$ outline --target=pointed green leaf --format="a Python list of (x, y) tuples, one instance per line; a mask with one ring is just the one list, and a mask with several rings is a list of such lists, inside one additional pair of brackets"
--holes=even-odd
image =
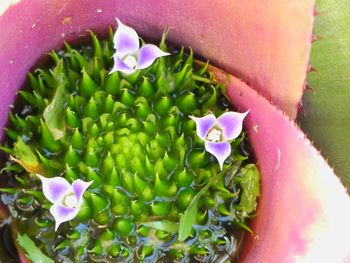
[(144, 223), (142, 224), (144, 225), (154, 229), (168, 232), (172, 234), (174, 234), (178, 232), (179, 230), (179, 223), (174, 222), (166, 220), (162, 220), (164, 221), (155, 221)]
[(192, 228), (193, 224), (195, 223), (198, 211), (198, 202), (199, 200), (206, 192), (213, 183), (216, 182), (217, 177), (215, 175), (196, 195), (193, 199), (188, 207), (182, 215), (180, 221), (179, 231), (179, 235), (178, 239), (179, 241), (183, 241), (190, 235)]
[(61, 61), (57, 65), (53, 71), (54, 76), (57, 87), (55, 94), (51, 102), (45, 109), (43, 115), (46, 124), (48, 128), (52, 134), (55, 140), (62, 138), (65, 134), (65, 129), (66, 129), (64, 109), (65, 99), (65, 87), (67, 83), (65, 77), (63, 70), (63, 62)]
[(17, 238), (19, 244), (24, 250), (25, 251), (27, 256), (32, 262), (41, 263), (54, 263), (54, 260), (51, 259), (44, 254), (26, 234), (22, 235), (19, 232)]
[(320, 40), (313, 43), (311, 54), (310, 62), (312, 66), (316, 71), (312, 71), (308, 76), (308, 83), (312, 90), (305, 92), (303, 100), (304, 112), (301, 112), (300, 119), (302, 129), (307, 133), (310, 140), (314, 142), (315, 146), (321, 150), (322, 154), (334, 168), (337, 175), (341, 177), (343, 183), (350, 189), (350, 136), (348, 136), (350, 128), (350, 121), (349, 117), (350, 107), (350, 80), (349, 76), (350, 68), (350, 33), (349, 29), (350, 21), (350, 6), (348, 0), (318, 0), (316, 3), (316, 9), (318, 14), (315, 18), (314, 36)]
[(11, 156), (11, 159), (18, 163), (28, 171), (28, 172), (33, 173), (40, 173), (41, 171), (41, 166), (36, 155), (32, 150), (30, 146), (29, 146), (24, 142), (23, 141), (19, 136), (17, 141), (14, 145), (14, 152), (15, 158)]

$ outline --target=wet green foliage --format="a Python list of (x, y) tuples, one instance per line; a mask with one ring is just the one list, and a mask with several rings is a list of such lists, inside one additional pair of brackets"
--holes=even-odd
[(17, 238), (19, 244), (24, 250), (29, 259), (33, 262), (48, 263), (54, 263), (54, 261), (41, 252), (41, 251), (34, 243), (26, 234), (22, 235), (19, 234)]
[(260, 187), (259, 182), (260, 178), (259, 176), (259, 172), (256, 166), (251, 164), (246, 166), (246, 167), (242, 169), (241, 174), (242, 174), (240, 184), (242, 188), (242, 195), (240, 201), (240, 205), (242, 209), (242, 213), (247, 214), (251, 213), (255, 210), (256, 202), (257, 197), (260, 195)]
[[(227, 253), (234, 253), (235, 243), (231, 236), (238, 235), (237, 226), (245, 226), (247, 218), (254, 212), (259, 191), (259, 174), (246, 150), (247, 144), (244, 134), (232, 142), (232, 154), (226, 161), (222, 173), (215, 158), (205, 151), (203, 141), (196, 135), (194, 122), (188, 115), (203, 116), (211, 112), (218, 116), (230, 108), (224, 93), (225, 85), (216, 82), (205, 66), (194, 66), (193, 53), (185, 54), (183, 48), (179, 51), (170, 49), (171, 56), (160, 58), (150, 67), (130, 75), (116, 73), (108, 74), (113, 62), (111, 56), (113, 51), (111, 39), (101, 41), (92, 33), (92, 46), (82, 46), (75, 49), (66, 44), (66, 50), (51, 53), (52, 60), (43, 68), (29, 74), (28, 86), (20, 92), (19, 105), (10, 116), (7, 130), (8, 140), (1, 148), (9, 157), (1, 176), (8, 177), (8, 189), (1, 189), (4, 193), (2, 199), (9, 207), (14, 221), (18, 224), (20, 233), (24, 232), (39, 245), (42, 252), (61, 262), (78, 262), (95, 261), (114, 262), (164, 262), (165, 258), (173, 262), (186, 262), (193, 261), (210, 262), (228, 259)], [(48, 177), (61, 176), (71, 182), (78, 178), (94, 182), (84, 194), (84, 201), (76, 218), (63, 224), (55, 233), (53, 219), (48, 209), (51, 205), (41, 192), (41, 183), (34, 173), (41, 173)], [(164, 50), (168, 49), (163, 38), (160, 47)], [(34, 170), (23, 164), (29, 161)]]

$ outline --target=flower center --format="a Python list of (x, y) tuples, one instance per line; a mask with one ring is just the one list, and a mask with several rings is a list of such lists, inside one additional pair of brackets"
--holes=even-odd
[(64, 197), (63, 204), (68, 207), (70, 208), (74, 208), (77, 207), (78, 203), (78, 201), (75, 195), (72, 193), (73, 194), (69, 194)]
[(136, 67), (137, 61), (135, 57), (131, 55), (127, 55), (129, 56), (126, 56), (124, 60), (122, 61), (131, 68), (134, 69)]
[(216, 128), (212, 128), (208, 133), (206, 139), (209, 141), (213, 142), (217, 142), (222, 140), (222, 131), (220, 129)]

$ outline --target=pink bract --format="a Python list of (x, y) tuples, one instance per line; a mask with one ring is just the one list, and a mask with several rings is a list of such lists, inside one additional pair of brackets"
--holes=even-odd
[[(103, 0), (95, 1), (69, 0), (24, 0), (9, 8), (0, 18), (0, 88), (1, 92), (0, 115), (0, 126), (4, 127), (9, 109), (17, 90), (21, 87), (27, 72), (45, 52), (61, 46), (64, 40), (71, 41), (88, 34), (86, 29), (104, 33), (109, 25), (114, 25), (116, 16), (129, 25), (134, 27), (142, 36), (158, 40), (166, 27), (172, 27), (170, 41), (192, 47), (196, 53), (208, 58), (217, 66), (238, 77), (232, 77), (228, 89), (228, 94), (240, 112), (250, 110), (246, 123), (246, 128), (257, 159), (262, 176), (262, 195), (260, 199), (258, 214), (251, 224), (255, 235), (250, 237), (241, 257), (241, 262), (249, 263), (264, 262), (350, 262), (350, 199), (337, 177), (304, 135), (287, 116), (296, 117), (296, 109), (302, 94), (311, 42), (314, 0), (281, 1), (273, 0), (262, 0), (241, 1), (237, 0), (207, 1), (200, 0), (190, 1)], [(284, 110), (287, 115), (270, 104), (269, 100)], [(219, 78), (225, 79), (221, 72), (217, 72)], [(238, 79), (243, 79), (248, 85)]]
[[(232, 77), (228, 89), (228, 93), (231, 99), (240, 111), (251, 110), (245, 121), (246, 128), (258, 162), (262, 178), (262, 193), (259, 204), (258, 213), (251, 226), (254, 231), (241, 258), (241, 262), (281, 262), (285, 263), (300, 262), (310, 263), (319, 262), (333, 262), (346, 263), (350, 262), (350, 249), (348, 245), (350, 241), (350, 227), (348, 223), (350, 219), (350, 199), (339, 179), (321, 156), (295, 124), (282, 112), (278, 110), (239, 79)], [(214, 69), (221, 80), (225, 80), (226, 76)]]
[[(159, 40), (162, 33), (167, 26), (173, 28), (168, 38), (172, 42), (192, 47), (197, 53), (209, 59), (211, 63), (240, 78), (286, 112), (288, 116), (296, 117), (297, 107), (303, 92), (311, 45), (314, 8), (314, 0), (294, 0), (290, 1), (266, 0), (251, 0), (247, 1), (233, 0), (195, 0), (191, 1), (181, 0), (153, 0), (101, 0), (85, 2), (80, 0), (23, 0), (7, 10), (0, 20), (1, 34), (0, 48), (1, 68), (7, 68), (6, 72), (0, 72), (0, 78), (4, 80), (3, 74), (13, 74), (14, 79), (25, 77), (26, 70), (34, 64), (32, 59), (24, 61), (20, 58), (24, 52), (28, 57), (37, 59), (42, 54), (62, 44), (63, 39), (69, 41), (88, 34), (85, 30), (104, 31), (110, 25), (115, 26), (115, 17), (134, 28), (140, 35)], [(4, 53), (4, 49), (16, 47), (16, 54)], [(4, 90), (14, 86), (14, 82), (7, 82)], [(6, 96), (6, 104), (11, 101), (11, 96)], [(0, 119), (0, 126), (5, 121)]]

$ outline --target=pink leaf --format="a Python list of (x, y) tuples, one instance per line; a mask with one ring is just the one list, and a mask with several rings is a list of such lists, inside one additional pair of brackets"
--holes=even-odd
[[(235, 0), (218, 0), (208, 1), (198, 0), (188, 1), (184, 0), (174, 1), (124, 0), (104, 0), (94, 1), (88, 4), (78, 0), (53, 0), (49, 1), (23, 0), (7, 10), (0, 18), (1, 39), (7, 41), (0, 41), (0, 69), (6, 68), (6, 71), (0, 70), (0, 85), (5, 91), (10, 87), (19, 88), (17, 79), (23, 81), (25, 74), (41, 55), (62, 44), (64, 38), (68, 41), (79, 38), (84, 30), (107, 29), (110, 24), (114, 26), (116, 16), (125, 23), (134, 27), (141, 36), (159, 39), (165, 28), (171, 27), (170, 41), (192, 47), (196, 53), (210, 59), (213, 64), (243, 79), (291, 116), (296, 117), (297, 106), (302, 96), (311, 46), (314, 0), (281, 1), (277, 0), (251, 0), (247, 1)], [(11, 102), (11, 95), (8, 91), (2, 99), (5, 105)], [(21, 57), (23, 53), (28, 53), (26, 62)], [(10, 82), (5, 76), (14, 75)], [(0, 125), (4, 124), (5, 120), (1, 118)], [(0, 107), (1, 112), (8, 109)]]
[[(345, 263), (350, 262), (350, 198), (339, 179), (301, 131), (283, 113), (237, 78), (231, 77), (228, 89), (228, 93), (234, 105), (241, 111), (251, 110), (244, 123), (246, 128), (257, 159), (261, 173), (262, 191), (259, 203), (258, 214), (251, 225), (255, 236), (251, 236), (241, 258), (241, 262), (282, 262), (286, 263), (299, 262), (334, 262)], [(214, 69), (221, 80), (226, 81), (226, 76)]]

